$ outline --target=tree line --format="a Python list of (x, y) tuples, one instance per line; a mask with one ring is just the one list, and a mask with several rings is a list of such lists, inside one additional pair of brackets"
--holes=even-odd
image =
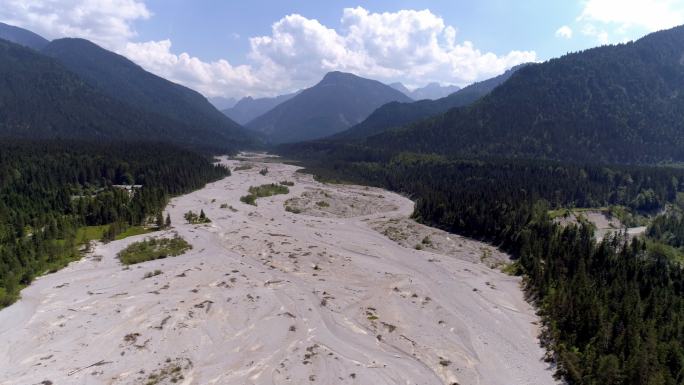
[(387, 161), (346, 161), (341, 158), (324, 162), (308, 161), (309, 169), (320, 178), (376, 185), (408, 194), (416, 201), (414, 216), (419, 221), (451, 231), (491, 242), (511, 254), (524, 280), (527, 293), (538, 306), (544, 325), (542, 339), (558, 365), (558, 374), (572, 384), (631, 384), (674, 385), (684, 383), (684, 274), (680, 265), (649, 249), (646, 240), (630, 240), (619, 234), (596, 243), (591, 224), (561, 225), (552, 220), (548, 211), (559, 208), (621, 205), (636, 213), (652, 213), (673, 201), (684, 188), (684, 170), (650, 167), (583, 165), (523, 160), (455, 160), (432, 155), (400, 154)]
[[(228, 169), (215, 165), (202, 155), (165, 144), (155, 143), (112, 143), (108, 144), (76, 141), (19, 141), (7, 140), (0, 143), (0, 308), (16, 300), (20, 288), (30, 283), (35, 276), (58, 268), (78, 257), (77, 245), (88, 237), (84, 231), (85, 226), (111, 225), (109, 230), (123, 231), (128, 227), (157, 221), (170, 197), (197, 189), (230, 173)], [(116, 185), (140, 185), (129, 190)]]

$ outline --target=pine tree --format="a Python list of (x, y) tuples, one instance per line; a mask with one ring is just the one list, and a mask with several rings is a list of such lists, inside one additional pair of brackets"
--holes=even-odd
[(171, 226), (171, 219), (169, 214), (167, 212), (167, 214), (165, 222), (165, 228), (170, 228)]
[(157, 213), (156, 220), (156, 225), (158, 229), (160, 229), (164, 228), (164, 218), (162, 213), (161, 211)]

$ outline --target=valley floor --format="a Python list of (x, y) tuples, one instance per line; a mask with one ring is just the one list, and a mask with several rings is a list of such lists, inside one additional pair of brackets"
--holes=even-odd
[[(520, 290), (520, 278), (507, 276), (494, 267), (508, 258), (488, 245), (420, 225), (408, 219), (414, 204), (405, 197), (380, 189), (317, 183), (308, 175), (296, 173), (297, 167), (254, 159), (246, 161), (222, 160), (232, 168), (249, 163), (255, 166), (172, 201), (168, 208), (174, 228), (164, 233), (141, 235), (97, 246), (92, 254), (58, 272), (40, 278), (22, 292), (22, 300), (0, 312), (0, 384), (260, 384), (506, 384), (553, 384), (552, 372), (537, 339), (539, 321)], [(122, 267), (115, 254), (130, 243), (146, 237), (179, 234), (194, 246), (186, 255)], [(257, 199), (256, 207), (239, 202), (250, 186), (293, 181), (289, 194)], [(213, 223), (192, 226), (183, 220), (183, 213), (202, 209)], [(145, 273), (157, 270), (162, 274), (143, 279)], [(285, 211), (286, 204), (297, 213)], [(267, 166), (266, 176), (258, 171)]]

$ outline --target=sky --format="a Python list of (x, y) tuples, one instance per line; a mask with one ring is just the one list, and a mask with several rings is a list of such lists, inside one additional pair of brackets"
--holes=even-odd
[(684, 23), (684, 0), (479, 0), (475, 1), (451, 0), (433, 1), (382, 0), (368, 1), (311, 0), (0, 0), (0, 21), (29, 29), (47, 38), (82, 37), (127, 57), (149, 71), (194, 89), (209, 97), (273, 96), (312, 86), (328, 71), (341, 70), (388, 83), (399, 81), (413, 89), (431, 82), (462, 86), (500, 74), (510, 67), (524, 62), (543, 61), (568, 53), (606, 44), (615, 44), (637, 39), (645, 34)]

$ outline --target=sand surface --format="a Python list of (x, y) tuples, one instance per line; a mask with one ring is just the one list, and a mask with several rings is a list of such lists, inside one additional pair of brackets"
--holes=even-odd
[[(381, 189), (319, 184), (289, 165), (250, 159), (255, 166), (187, 195), (173, 199), (168, 208), (174, 229), (154, 236), (180, 235), (194, 246), (186, 255), (122, 267), (115, 254), (130, 243), (152, 235), (144, 235), (96, 246), (92, 254), (56, 273), (39, 278), (22, 292), (22, 300), (0, 312), (0, 384), (354, 384), (450, 384), (471, 385), (555, 384), (537, 339), (538, 321), (531, 306), (524, 301), (519, 279), (492, 269), (507, 256), (484, 244), (433, 229), (408, 220), (414, 205), (409, 199)], [(257, 208), (238, 201), (249, 186), (288, 180), (294, 182), (289, 194), (257, 199)], [(183, 213), (202, 209), (212, 221), (209, 225), (184, 224)], [(285, 201), (295, 198), (302, 209), (300, 213), (285, 212)], [(246, 161), (222, 160), (233, 169)], [(144, 279), (145, 273), (159, 269), (163, 273)], [(265, 166), (270, 170), (264, 177), (258, 171)]]

